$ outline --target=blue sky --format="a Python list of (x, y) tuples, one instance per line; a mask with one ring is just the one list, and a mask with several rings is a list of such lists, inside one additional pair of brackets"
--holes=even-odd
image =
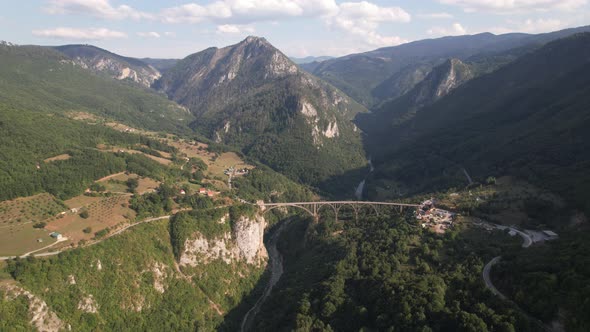
[(123, 55), (138, 57), (180, 58), (211, 46), (220, 47), (236, 43), (249, 35), (263, 36), (289, 56), (328, 55), (337, 56), (391, 46), (415, 40), (451, 35), (472, 34), (489, 31), (497, 34), (512, 32), (539, 33), (590, 24), (590, 0), (375, 0), (367, 1), (345, 0), (184, 0), (26, 0), (22, 1), (5, 1), (0, 6), (0, 39), (19, 44), (58, 45), (76, 43), (93, 44)]

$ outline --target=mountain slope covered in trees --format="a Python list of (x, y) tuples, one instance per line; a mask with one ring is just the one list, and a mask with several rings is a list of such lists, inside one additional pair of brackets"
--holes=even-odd
[(189, 108), (196, 118), (192, 125), (195, 130), (218, 142), (241, 148), (245, 153), (262, 161), (281, 172), (306, 183), (317, 184), (348, 170), (362, 167), (365, 163), (359, 132), (351, 121), (356, 114), (367, 110), (328, 84), (299, 69), (295, 64), (263, 38), (249, 37), (238, 44), (220, 49), (212, 48), (189, 56), (179, 62), (154, 84), (155, 88), (165, 92), (172, 99)]
[(91, 45), (62, 45), (53, 48), (69, 57), (76, 64), (83, 68), (92, 70), (98, 73), (103, 73), (113, 78), (120, 80), (129, 80), (142, 85), (148, 87), (157, 79), (162, 75), (156, 68), (137, 59), (121, 56)]
[(492, 73), (473, 80), (458, 88), (452, 93), (418, 112), (412, 119), (396, 127), (394, 118), (390, 120), (390, 129), (376, 140), (389, 143), (374, 146), (377, 156), (375, 161), (377, 170), (374, 179), (388, 179), (401, 184), (407, 190), (418, 190), (427, 186), (443, 187), (464, 182), (463, 168), (467, 169), (472, 176), (481, 177), (506, 174), (516, 175), (562, 194), (577, 205), (589, 209), (587, 195), (590, 178), (587, 171), (588, 155), (582, 152), (589, 149), (587, 135), (590, 88), (590, 34), (581, 34), (553, 42), (536, 51), (526, 55)]
[(0, 44), (0, 83), (0, 95), (3, 104), (32, 111), (40, 111), (54, 113), (90, 113), (111, 120), (119, 121), (135, 127), (157, 131), (188, 132), (187, 124), (192, 120), (192, 115), (173, 102), (152, 91), (96, 74), (75, 64), (73, 60), (51, 48), (35, 46), (18, 46), (7, 44)]
[(397, 46), (383, 48), (368, 52), (350, 55), (317, 63), (303, 64), (302, 68), (327, 81), (340, 89), (360, 103), (370, 108), (377, 105), (386, 100), (398, 97), (406, 93), (426, 75), (434, 67), (444, 62), (450, 58), (456, 58), (462, 61), (466, 61), (473, 57), (478, 57), (482, 55), (490, 56), (510, 50), (525, 47), (530, 49), (538, 47), (550, 41), (580, 32), (590, 31), (590, 26), (543, 34), (533, 35), (516, 33), (500, 35), (495, 35), (488, 33), (466, 36), (447, 37), (417, 41)]

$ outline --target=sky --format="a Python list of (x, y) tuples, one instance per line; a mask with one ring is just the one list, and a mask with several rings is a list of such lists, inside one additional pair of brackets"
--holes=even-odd
[(17, 44), (58, 45), (81, 43), (95, 45), (125, 56), (161, 58), (181, 58), (212, 46), (221, 47), (237, 43), (249, 35), (264, 37), (286, 54), (293, 57), (320, 56), (341, 56), (428, 38), (489, 32), (499, 34), (512, 32), (539, 33), (586, 25), (590, 25), (590, 0), (373, 0), (367, 1), (309, 0), (95, 0), (11, 0), (0, 3), (0, 39)]

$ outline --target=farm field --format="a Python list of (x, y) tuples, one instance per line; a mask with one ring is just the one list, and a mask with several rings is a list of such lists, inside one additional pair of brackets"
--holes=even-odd
[(77, 208), (94, 203), (99, 201), (104, 197), (96, 197), (88, 196), (83, 194), (78, 196), (77, 196), (63, 202), (71, 209), (76, 208)]
[[(49, 230), (33, 228), (33, 224), (18, 225), (13, 225), (0, 229), (0, 256), (6, 256), (19, 255), (34, 250), (39, 249), (51, 244), (56, 241), (48, 235), (50, 234)], [(37, 239), (42, 239), (42, 242), (38, 242)]]
[(67, 209), (60, 201), (50, 194), (45, 193), (32, 196), (14, 199), (8, 201), (0, 202), (0, 227), (2, 227), (10, 224), (23, 223), (32, 223), (41, 221), (54, 216)]
[(192, 158), (199, 158), (208, 166), (208, 170), (205, 173), (211, 177), (219, 177), (226, 179), (224, 172), (227, 168), (233, 166), (238, 169), (241, 168), (246, 168), (251, 169), (255, 167), (244, 162), (235, 152), (226, 152), (219, 155), (218, 157), (213, 153), (208, 152), (207, 149), (208, 145), (203, 143), (198, 142), (190, 143), (183, 140), (179, 141), (167, 140), (167, 144), (175, 147), (182, 153), (186, 154), (187, 157)]
[(114, 192), (126, 192), (128, 188), (125, 182), (131, 178), (138, 178), (138, 186), (136, 190), (139, 194), (154, 190), (160, 186), (160, 182), (147, 177), (141, 177), (136, 174), (117, 173), (116, 175), (101, 179), (96, 182), (106, 186), (107, 191)]
[[(77, 213), (69, 213), (64, 216), (49, 223), (46, 227), (47, 230), (59, 232), (70, 239), (74, 244), (83, 239), (86, 240), (91, 239), (95, 233), (108, 227), (112, 227), (121, 223), (125, 223), (129, 220), (135, 218), (135, 212), (127, 206), (131, 195), (117, 195), (119, 196), (104, 197), (83, 208)], [(80, 215), (80, 211), (88, 211), (88, 217), (83, 219)], [(84, 232), (89, 226), (90, 232)]]

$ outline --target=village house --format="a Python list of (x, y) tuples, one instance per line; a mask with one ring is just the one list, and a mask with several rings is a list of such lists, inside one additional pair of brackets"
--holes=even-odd
[(50, 232), (50, 237), (55, 238), (57, 240), (61, 240), (63, 237), (63, 235), (57, 232), (52, 232), (51, 234)]

